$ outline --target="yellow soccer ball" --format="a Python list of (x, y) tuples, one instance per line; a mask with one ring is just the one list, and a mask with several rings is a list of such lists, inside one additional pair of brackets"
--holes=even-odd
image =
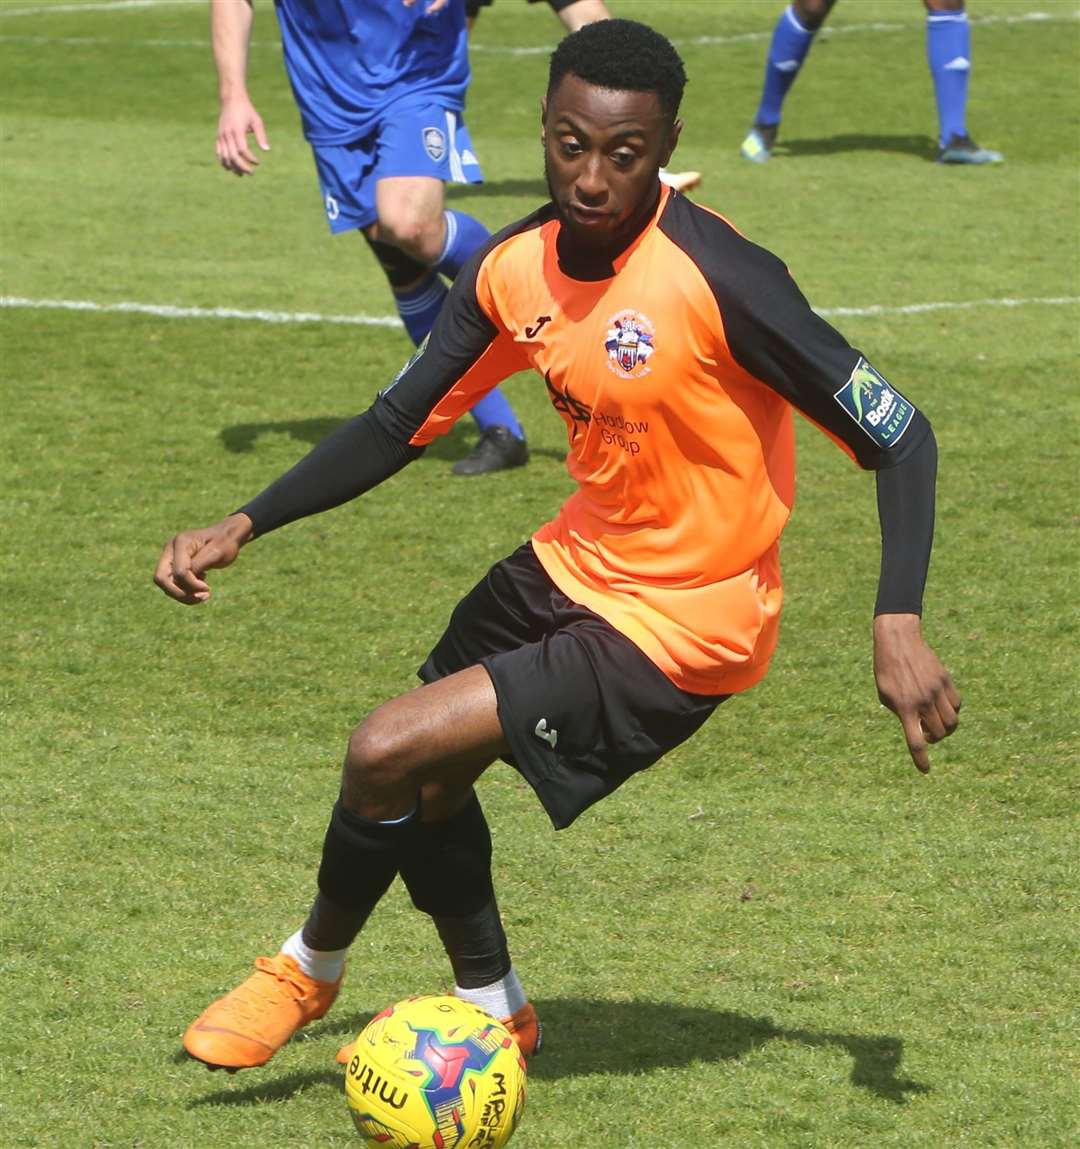
[(345, 1090), (351, 1115), (364, 1144), (375, 1149), (500, 1149), (508, 1143), (524, 1111), (527, 1083), (526, 1063), (513, 1037), (503, 1025), (475, 1005), (452, 996), (424, 996), (401, 1001), (378, 1014), (358, 1036), (347, 1068)]

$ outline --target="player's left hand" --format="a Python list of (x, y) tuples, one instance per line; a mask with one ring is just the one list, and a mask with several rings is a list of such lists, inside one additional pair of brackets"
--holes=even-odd
[(957, 729), (961, 699), (949, 673), (922, 636), (920, 616), (912, 614), (881, 614), (874, 619), (874, 669), (879, 698), (900, 720), (913, 762), (923, 774), (931, 770), (927, 744), (939, 742)]

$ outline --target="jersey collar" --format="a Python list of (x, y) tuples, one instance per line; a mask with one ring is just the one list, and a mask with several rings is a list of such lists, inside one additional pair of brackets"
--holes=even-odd
[(648, 233), (653, 229), (664, 210), (673, 191), (660, 181), (656, 203), (652, 211), (645, 216), (637, 229), (624, 243), (614, 257), (607, 255), (601, 256), (573, 251), (564, 251), (561, 242), (563, 231), (560, 224), (556, 237), (556, 249), (559, 269), (567, 278), (585, 282), (593, 282), (612, 278), (621, 270)]

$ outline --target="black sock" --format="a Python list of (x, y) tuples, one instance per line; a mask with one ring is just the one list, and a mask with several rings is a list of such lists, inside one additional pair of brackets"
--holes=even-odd
[(378, 899), (365, 906), (353, 907), (340, 906), (320, 890), (316, 896), (302, 931), (302, 940), (311, 950), (330, 951), (346, 949), (351, 945), (368, 919)]
[(507, 975), (511, 965), (505, 934), (501, 925), (491, 877), (491, 837), (479, 800), (474, 793), (463, 809), (446, 821), (434, 823), (416, 822), (409, 849), (400, 862), (401, 875), (415, 906), (432, 917), (451, 963), (457, 984), (463, 988), (487, 985)]
[(415, 819), (393, 823), (381, 823), (364, 818), (348, 810), (339, 798), (335, 804), (325, 837), (318, 877), (319, 892), (303, 931), (304, 942), (313, 949), (336, 950), (349, 946), (375, 906), (388, 889), (398, 871), (400, 857), (413, 832)]
[(431, 915), (452, 966), (456, 985), (464, 989), (488, 986), (502, 979), (511, 971), (511, 961), (506, 938), (495, 899), (493, 897), (482, 909), (463, 917)]

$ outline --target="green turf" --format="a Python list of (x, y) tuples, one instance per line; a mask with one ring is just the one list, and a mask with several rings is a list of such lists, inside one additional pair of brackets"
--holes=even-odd
[[(877, 705), (868, 660), (877, 550), (873, 487), (817, 431), (800, 426), (800, 500), (783, 548), (789, 593), (782, 645), (766, 683), (731, 703), (664, 763), (557, 837), (517, 775), (499, 765), (481, 785), (495, 840), (497, 879), (516, 961), (547, 1026), (549, 1049), (533, 1066), (529, 1107), (513, 1149), (1067, 1147), (1080, 1140), (1077, 722), (1077, 304), (1034, 304), (837, 319), (838, 326), (931, 414), (941, 447), (938, 532), (925, 627), (965, 694), (964, 723), (923, 779), (910, 768), (896, 722)], [(367, 710), (405, 687), (460, 593), (552, 511), (567, 491), (564, 430), (536, 379), (509, 382), (535, 452), (528, 469), (464, 485), (447, 471), (472, 438), (467, 426), (366, 500), (263, 540), (215, 580), (215, 602), (198, 611), (169, 604), (149, 581), (163, 539), (235, 508), (339, 420), (363, 408), (409, 352), (396, 329), (203, 320), (0, 308), (4, 404), (0, 778), (4, 859), (0, 924), (0, 1144), (15, 1147), (303, 1147), (353, 1144), (333, 1052), (374, 1011), (399, 996), (444, 987), (448, 972), (433, 932), (396, 888), (358, 941), (340, 1005), (262, 1070), (212, 1077), (179, 1055), (179, 1036), (192, 1017), (302, 918), (346, 737)], [(706, 172), (700, 197), (785, 258), (818, 308), (1077, 297), (1080, 25), (1072, 2), (978, 2), (970, 122), (975, 137), (1009, 157), (1000, 170), (946, 170), (933, 163), (934, 112), (916, 0), (840, 4), (788, 103), (780, 157), (760, 169), (738, 159), (777, 3), (611, 0), (618, 14), (646, 16), (678, 42), (691, 75), (678, 163)], [(327, 237), (311, 166), (284, 77), (269, 3), (258, 5), (251, 85), (274, 145), (256, 180), (227, 178), (213, 160), (215, 100), (203, 5), (18, 15), (32, 0), (0, 4), (0, 249), (3, 296), (380, 316), (392, 313), (387, 290), (359, 239)], [(490, 183), (452, 198), (495, 228), (543, 199), (537, 124), (545, 57), (499, 50), (555, 44), (559, 26), (546, 10), (500, 0), (477, 27), (469, 123)]]

